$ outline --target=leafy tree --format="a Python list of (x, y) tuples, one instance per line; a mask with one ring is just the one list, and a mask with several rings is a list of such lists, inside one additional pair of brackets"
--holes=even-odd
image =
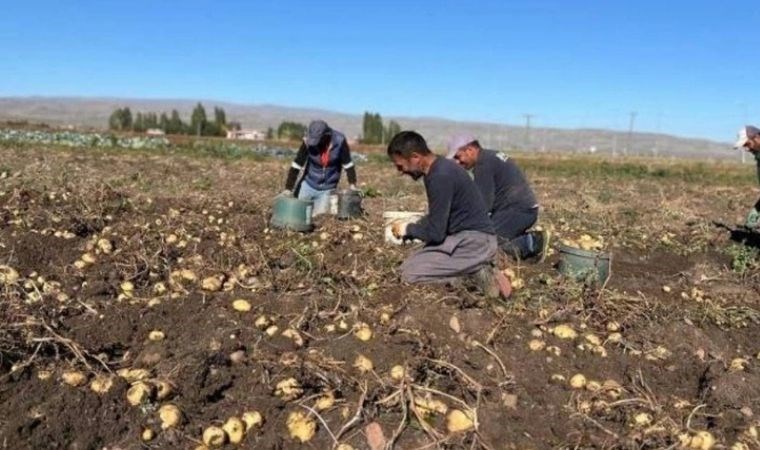
[(191, 121), (190, 125), (193, 135), (202, 136), (204, 127), (207, 123), (207, 118), (205, 110), (202, 104), (198, 103), (194, 109), (191, 116)]
[(307, 127), (303, 124), (294, 122), (284, 121), (279, 126), (277, 130), (278, 139), (287, 140), (301, 140), (306, 133)]
[(163, 111), (160, 116), (159, 125), (160, 129), (161, 129), (166, 133), (168, 133), (169, 125), (169, 120), (167, 114)]
[(227, 123), (226, 118), (226, 114), (224, 110), (225, 109), (215, 107), (214, 110), (214, 114), (215, 118), (214, 122), (221, 128), (225, 127)]
[(144, 132), (146, 129), (145, 124), (145, 120), (143, 115), (140, 111), (136, 115), (133, 125), (132, 130), (136, 132)]
[(266, 134), (266, 138), (267, 140), (271, 140), (274, 139), (274, 130), (272, 127), (268, 127), (267, 130)]
[(401, 132), (401, 126), (396, 121), (391, 120), (388, 125), (384, 134), (384, 139), (383, 143), (385, 144), (389, 143), (393, 136)]
[(168, 122), (167, 133), (170, 134), (182, 134), (186, 132), (185, 128), (186, 128), (185, 124), (182, 121), (177, 110), (176, 109), (171, 111), (171, 117)]
[(131, 111), (128, 106), (122, 109), (122, 129), (128, 130), (132, 128), (133, 126), (133, 120)]
[(109, 129), (117, 131), (131, 130), (132, 126), (132, 117), (131, 112), (128, 107), (124, 108), (118, 108), (110, 115), (109, 120)]
[(363, 142), (369, 144), (380, 144), (384, 142), (383, 136), (385, 131), (383, 126), (382, 119), (379, 113), (373, 113), (365, 112), (363, 118)]

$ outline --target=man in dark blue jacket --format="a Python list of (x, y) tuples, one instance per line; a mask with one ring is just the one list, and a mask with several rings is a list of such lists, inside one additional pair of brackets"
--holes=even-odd
[(454, 136), (449, 140), (447, 157), (455, 160), (463, 167), (470, 172), (485, 202), (487, 211), (494, 225), (501, 249), (519, 259), (538, 257), (539, 262), (544, 260), (549, 241), (548, 232), (527, 232), (537, 221), (539, 206), (535, 195), (526, 178), (514, 161), (494, 151), (483, 149), (474, 135), (464, 133)]
[(509, 280), (492, 265), (498, 246), (492, 223), (487, 214), (484, 203), (475, 185), (465, 171), (455, 163), (431, 152), (422, 136), (412, 131), (403, 131), (392, 138), (387, 151), (398, 171), (417, 180), (423, 177), (428, 201), (428, 214), (415, 223), (395, 222), (392, 226), (393, 233), (397, 238), (422, 240), (425, 246), (407, 258), (401, 266), (402, 279), (407, 282), (446, 282), (472, 274), (487, 297), (508, 297), (511, 291)]
[(284, 191), (281, 195), (293, 195), (298, 175), (303, 169), (304, 173), (299, 183), (296, 192), (299, 199), (314, 201), (313, 214), (316, 215), (328, 212), (329, 208), (329, 196), (335, 189), (340, 179), (342, 169), (346, 170), (350, 189), (356, 189), (356, 172), (345, 136), (336, 130), (331, 129), (323, 120), (314, 120), (309, 125), (307, 134), (289, 170)]

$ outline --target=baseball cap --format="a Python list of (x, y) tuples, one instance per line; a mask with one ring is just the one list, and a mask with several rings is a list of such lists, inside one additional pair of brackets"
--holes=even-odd
[(473, 142), (477, 141), (477, 138), (473, 134), (469, 133), (460, 133), (453, 136), (448, 140), (447, 147), (448, 152), (446, 157), (449, 159), (453, 159), (459, 149)]
[(321, 120), (314, 120), (309, 124), (306, 136), (305, 142), (307, 146), (314, 146), (318, 145), (323, 136), (331, 134), (332, 130), (325, 121)]
[(746, 145), (748, 141), (756, 136), (760, 135), (760, 129), (753, 126), (747, 125), (739, 130), (737, 134), (737, 140), (734, 146), (735, 149), (741, 149)]

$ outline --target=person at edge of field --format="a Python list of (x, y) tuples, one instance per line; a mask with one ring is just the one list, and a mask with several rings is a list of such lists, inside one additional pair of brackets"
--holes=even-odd
[[(317, 215), (327, 213), (330, 206), (329, 201), (330, 195), (335, 189), (340, 179), (342, 170), (346, 170), (350, 190), (357, 190), (356, 184), (357, 180), (356, 171), (345, 136), (340, 132), (330, 128), (326, 122), (321, 120), (314, 120), (309, 125), (306, 135), (288, 172), (284, 190), (278, 195), (283, 196), (295, 196), (299, 199), (314, 202), (312, 214)], [(299, 174), (303, 169), (303, 177), (296, 183)]]
[(507, 253), (520, 260), (535, 258), (539, 263), (545, 259), (549, 242), (549, 233), (545, 231), (527, 231), (537, 223), (539, 207), (536, 197), (527, 179), (515, 162), (504, 154), (482, 148), (476, 137), (472, 134), (465, 133), (452, 136), (449, 140), (447, 158), (453, 159), (470, 173), (482, 196), (499, 241), (500, 247)]
[[(758, 179), (760, 183), (760, 128), (748, 125), (739, 130), (736, 142), (734, 146), (735, 149), (745, 150), (751, 153), (756, 158)], [(751, 209), (748, 214), (744, 226), (749, 229), (756, 230), (760, 227), (760, 198)]]
[(423, 136), (413, 131), (403, 131), (392, 137), (386, 152), (399, 172), (409, 176), (416, 181), (423, 177), (428, 203), (428, 214), (415, 222), (395, 221), (390, 225), (394, 236), (399, 239), (417, 239), (423, 242), (424, 246), (410, 255), (401, 265), (401, 279), (409, 283), (458, 282), (463, 276), (473, 280), (488, 298), (508, 298), (511, 293), (511, 285), (509, 279), (492, 265), (498, 249), (497, 240), (483, 201), (474, 183), (463, 168), (454, 162), (431, 152)]

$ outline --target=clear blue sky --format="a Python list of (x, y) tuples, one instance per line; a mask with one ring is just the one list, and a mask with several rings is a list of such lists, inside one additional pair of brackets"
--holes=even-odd
[(760, 6), (757, 1), (485, 1), (333, 1), (59, 1), (4, 2), (0, 16), (0, 96), (53, 95), (210, 99), (247, 103), (265, 103), (323, 108), (356, 114), (370, 109), (385, 115), (429, 116), (520, 124), (524, 113), (533, 113), (535, 126), (627, 128), (629, 111), (638, 111), (635, 128), (730, 141), (744, 120), (760, 123)]

